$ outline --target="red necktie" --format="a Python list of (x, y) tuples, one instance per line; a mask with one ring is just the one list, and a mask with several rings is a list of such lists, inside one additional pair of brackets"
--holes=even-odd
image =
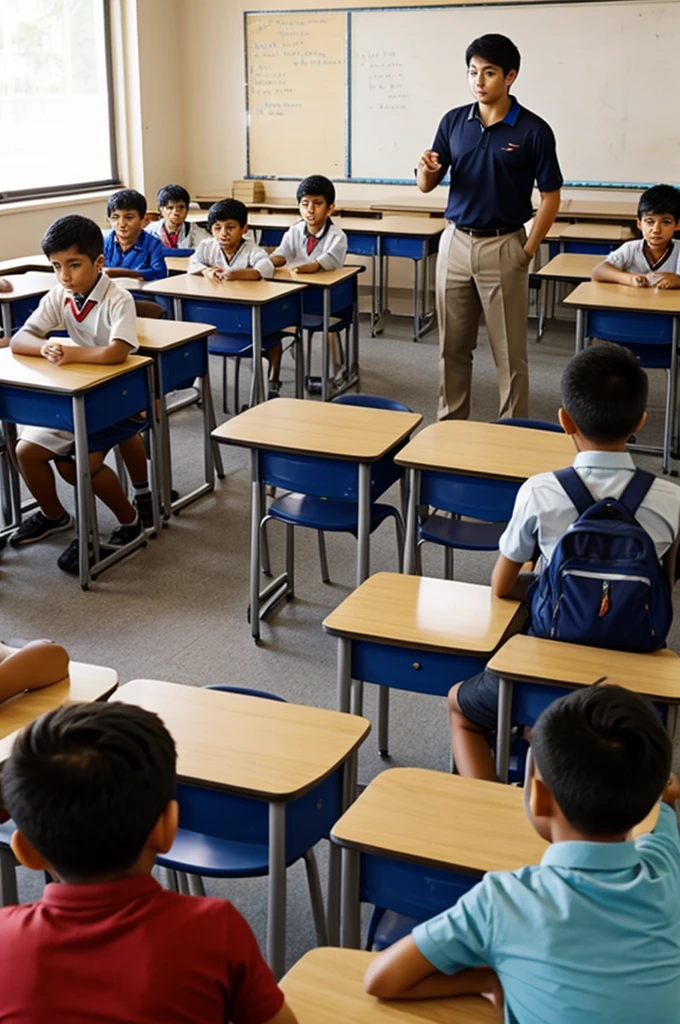
[(308, 255), (311, 255), (316, 245), (318, 240), (316, 236), (310, 234), (307, 236), (306, 243), (306, 250)]

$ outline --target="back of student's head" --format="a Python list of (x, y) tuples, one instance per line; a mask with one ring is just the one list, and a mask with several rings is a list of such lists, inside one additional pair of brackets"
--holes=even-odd
[(147, 201), (143, 194), (133, 189), (124, 189), (113, 194), (108, 200), (106, 212), (107, 217), (111, 217), (113, 213), (119, 210), (132, 210), (138, 212), (142, 218), (146, 215), (147, 209)]
[(190, 196), (187, 190), (183, 186), (176, 184), (169, 184), (160, 188), (157, 193), (157, 204), (160, 209), (171, 202), (178, 203), (184, 203), (188, 207), (190, 204)]
[(207, 216), (207, 221), (208, 229), (211, 230), (214, 224), (219, 221), (234, 220), (242, 227), (246, 227), (248, 215), (247, 207), (241, 201), (231, 198), (227, 198), (213, 204), (208, 211)]
[(158, 716), (139, 707), (118, 703), (92, 703), (65, 706), (43, 715), (20, 733), (2, 770), (1, 785), (4, 805), (27, 840), (65, 881), (78, 881), (125, 872), (138, 858), (151, 831), (175, 793), (175, 743)]
[(641, 195), (638, 205), (638, 218), (642, 219), (646, 214), (659, 215), (670, 214), (676, 221), (680, 221), (680, 191), (673, 186), (666, 184), (659, 184), (649, 188)]
[(624, 347), (614, 344), (604, 343), (591, 346), (572, 358), (565, 369), (561, 381), (562, 404), (584, 437), (596, 444), (616, 443), (627, 439), (639, 424), (647, 405), (648, 377), (632, 353)]
[(570, 824), (585, 835), (603, 837), (623, 834), (644, 819), (661, 795), (670, 774), (672, 750), (670, 739), (651, 705), (639, 695), (618, 686), (597, 685), (577, 690), (556, 701), (541, 714), (532, 731), (531, 743), (533, 756), (543, 779)]
[(73, 247), (82, 255), (86, 256), (93, 261), (103, 252), (103, 236), (100, 227), (93, 221), (86, 217), (74, 214), (63, 216), (52, 223), (43, 236), (41, 243), (43, 251), (48, 258), (54, 253), (63, 252)]
[(465, 59), (468, 68), (473, 57), (480, 59), (494, 65), (501, 67), (505, 76), (512, 70), (519, 71), (521, 59), (517, 46), (505, 35), (490, 33), (477, 38), (466, 48)]
[(329, 206), (334, 204), (336, 195), (333, 183), (326, 177), (322, 175), (310, 175), (302, 180), (297, 188), (296, 197), (298, 204), (304, 197), (311, 196), (322, 196)]

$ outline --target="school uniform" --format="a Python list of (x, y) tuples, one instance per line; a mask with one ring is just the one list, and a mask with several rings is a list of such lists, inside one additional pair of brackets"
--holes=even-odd
[(190, 260), (188, 270), (189, 274), (201, 273), (204, 269), (215, 268), (234, 270), (251, 269), (256, 269), (265, 280), (273, 278), (275, 269), (266, 252), (254, 242), (244, 238), (233, 255), (227, 256), (216, 239), (208, 238), (200, 243)]
[[(103, 273), (87, 297), (75, 297), (61, 285), (56, 286), (43, 296), (37, 309), (28, 319), (22, 329), (40, 338), (44, 338), (52, 331), (64, 329), (77, 345), (103, 347), (118, 339), (128, 344), (130, 353), (138, 349), (135, 305), (131, 295)], [(68, 455), (73, 448), (73, 434), (67, 431), (35, 426), (22, 426), (20, 430), (21, 439), (41, 446), (59, 456)], [(108, 450), (101, 444), (97, 447), (90, 447), (91, 451)], [(127, 436), (140, 430), (137, 424), (137, 431), (131, 428)], [(113, 447), (118, 441), (114, 440), (108, 447)], [(89, 438), (101, 436), (102, 432)]]
[(321, 231), (316, 235), (311, 234), (305, 221), (301, 220), (292, 225), (285, 233), (279, 245), (274, 252), (273, 256), (284, 256), (287, 264), (293, 266), (316, 262), (325, 270), (339, 269), (343, 267), (347, 252), (348, 242), (345, 234), (328, 216)]
[(419, 950), (436, 969), (450, 976), (468, 967), (490, 966), (497, 974), (504, 991), (506, 1024), (613, 1022), (617, 1024), (638, 1024), (642, 1021), (669, 1022), (677, 1020), (680, 995), (680, 845), (676, 813), (662, 803), (655, 831), (632, 842), (610, 843), (571, 841), (554, 843), (544, 853), (540, 865), (524, 867), (512, 872), (489, 872), (449, 910), (414, 929), (413, 937)]
[(604, 261), (620, 270), (633, 274), (666, 273), (680, 274), (680, 241), (672, 239), (666, 251), (658, 261), (651, 262), (646, 252), (644, 239), (636, 239), (624, 243), (617, 249), (608, 254)]
[(167, 274), (163, 246), (159, 240), (145, 230), (141, 231), (134, 245), (124, 253), (117, 239), (115, 231), (111, 230), (105, 237), (103, 250), (105, 259), (105, 266), (113, 268), (123, 268), (133, 270), (141, 274), (145, 280), (149, 281), (165, 278)]
[(163, 218), (148, 224), (144, 230), (154, 237), (158, 238), (164, 248), (181, 249), (194, 249), (203, 241), (211, 237), (207, 231), (198, 224), (185, 221), (177, 232), (170, 232)]

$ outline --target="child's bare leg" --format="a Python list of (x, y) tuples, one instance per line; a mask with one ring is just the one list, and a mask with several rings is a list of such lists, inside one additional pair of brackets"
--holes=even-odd
[(458, 703), (457, 693), (462, 683), (458, 683), (449, 691), (448, 702), (451, 730), (451, 739), (454, 762), (459, 775), (493, 781), (497, 781), (493, 757), (483, 728), (465, 717)]
[(19, 440), (17, 447), (17, 459), (22, 476), (31, 493), (37, 501), (44, 515), (50, 519), (56, 520), (62, 517), (66, 512), (58, 496), (53, 471), (49, 463), (54, 457), (54, 453), (43, 447), (32, 442)]
[(340, 350), (338, 340), (337, 332), (331, 332), (329, 335), (329, 349), (332, 360), (333, 360), (334, 372), (337, 375), (343, 367), (340, 360)]
[(36, 640), (19, 649), (0, 644), (2, 659), (0, 666), (0, 702), (27, 689), (33, 689), (52, 684), (65, 678), (68, 674), (69, 657), (64, 648), (57, 644), (46, 640)]
[(126, 468), (134, 485), (144, 483), (148, 484), (148, 467), (146, 451), (141, 436), (138, 434), (122, 442), (118, 446)]
[(279, 382), (279, 371), (282, 352), (282, 347), (280, 342), (267, 350), (266, 357), (269, 362), (269, 380), (273, 382)]
[[(90, 453), (90, 472), (93, 493), (114, 513), (120, 523), (126, 525), (132, 523), (136, 518), (137, 513), (125, 494), (118, 478), (114, 472), (104, 464), (105, 452)], [(74, 462), (58, 462), (57, 466), (60, 474), (66, 481), (74, 485), (76, 481), (76, 471)]]

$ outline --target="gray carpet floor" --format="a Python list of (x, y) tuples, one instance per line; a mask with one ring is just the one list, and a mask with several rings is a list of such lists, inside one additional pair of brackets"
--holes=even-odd
[[(261, 646), (254, 646), (246, 619), (249, 533), (249, 465), (247, 451), (223, 448), (226, 475), (213, 492), (176, 516), (156, 540), (100, 577), (87, 593), (57, 568), (56, 558), (72, 537), (66, 533), (21, 550), (5, 549), (0, 564), (3, 593), (3, 636), (49, 637), (64, 643), (73, 659), (115, 667), (122, 683), (141, 676), (196, 686), (218, 682), (269, 689), (292, 701), (333, 708), (336, 700), (335, 643), (321, 629), (321, 620), (354, 588), (355, 544), (353, 537), (327, 536), (332, 584), (321, 583), (314, 535), (309, 531), (296, 532), (297, 599), (280, 607), (263, 626)], [(437, 393), (438, 355), (435, 331), (414, 345), (409, 320), (391, 317), (382, 335), (371, 339), (366, 318), (361, 320), (361, 391), (397, 398), (424, 415), (424, 424), (434, 420)], [(449, 754), (447, 715), (443, 699), (395, 692), (392, 700), (389, 766), (412, 765), (447, 771)], [(539, 345), (533, 340), (534, 320), (530, 324), (531, 412), (536, 418), (556, 419), (561, 371), (573, 352), (574, 324), (566, 320), (552, 322)], [(175, 485), (182, 493), (196, 484), (201, 465), (200, 414), (192, 407), (174, 414), (171, 421)], [(290, 965), (315, 943), (303, 868), (299, 862), (288, 873), (288, 961)], [(262, 945), (266, 927), (266, 879), (230, 883), (208, 882), (207, 891), (230, 898), (249, 919)], [(484, 330), (475, 359), (472, 418), (491, 421), (498, 414), (495, 374)], [(398, 569), (393, 529), (388, 523), (372, 536), (371, 571)], [(495, 556), (473, 553), (456, 555), (456, 579), (487, 584)], [(664, 375), (652, 372), (649, 422), (644, 432), (647, 443), (659, 443), (663, 424)], [(375, 736), (369, 736), (359, 756), (359, 782), (366, 783), (386, 766), (377, 753)], [(39, 879), (21, 870), (20, 898), (33, 899), (39, 891)], [(424, 573), (442, 576), (442, 552), (425, 550)], [(221, 364), (216, 359), (212, 368), (215, 408), (221, 410)], [(281, 535), (274, 527), (269, 535), (275, 569), (282, 562)], [(282, 367), (283, 394), (293, 394), (293, 366), (286, 356)], [(375, 688), (368, 686), (364, 713), (374, 719)], [(115, 525), (100, 508), (100, 526), (103, 536)], [(679, 649), (680, 620), (676, 619), (669, 646)], [(659, 473), (660, 459), (644, 458), (639, 463)], [(323, 842), (318, 851), (324, 882), (326, 853)], [(64, 491), (69, 508), (73, 497)]]

